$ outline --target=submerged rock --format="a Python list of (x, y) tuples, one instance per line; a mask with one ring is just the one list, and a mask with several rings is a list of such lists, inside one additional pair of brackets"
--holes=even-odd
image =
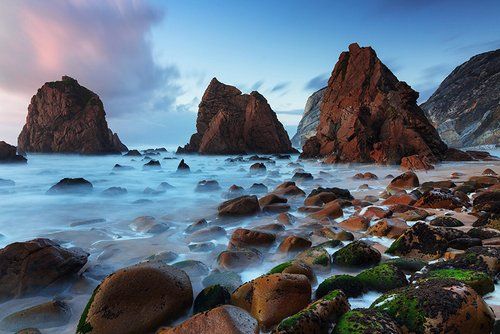
[(194, 301), (193, 308), (193, 313), (198, 313), (207, 311), (221, 305), (229, 304), (231, 298), (230, 294), (226, 288), (220, 285), (213, 285), (207, 287), (200, 292), (197, 296)]
[(40, 304), (11, 314), (0, 321), (0, 329), (8, 331), (17, 331), (28, 327), (47, 328), (63, 326), (68, 323), (71, 317), (71, 310), (68, 304), (61, 301), (52, 301), (46, 303)]
[(204, 154), (241, 154), (253, 152), (258, 153), (289, 153), (296, 152), (292, 147), (290, 140), (284, 128), (263, 96), (256, 91), (249, 94), (243, 94), (237, 88), (221, 83), (213, 77), (203, 96), (199, 108), (196, 127), (197, 131), (191, 138), (189, 143), (183, 147), (178, 149), (178, 153), (198, 152)]
[(193, 301), (193, 293), (189, 277), (182, 270), (156, 262), (147, 262), (121, 269), (109, 276), (97, 287), (84, 310), (76, 330), (76, 334), (86, 334), (97, 333), (101, 334), (126, 333), (145, 333), (156, 330), (163, 323), (175, 320), (186, 312), (190, 308)]
[(218, 208), (218, 214), (221, 216), (238, 216), (251, 215), (256, 213), (260, 211), (260, 208), (258, 200), (256, 196), (242, 196), (223, 202)]
[(65, 178), (61, 180), (47, 191), (47, 194), (86, 194), (92, 192), (94, 186), (90, 182), (83, 178)]
[(121, 142), (117, 135), (110, 130), (106, 121), (104, 107), (98, 95), (82, 86), (73, 78), (63, 76), (61, 81), (48, 82), (43, 85), (31, 99), (25, 124), (18, 138), (18, 148), (23, 152), (51, 152), (92, 154), (115, 153), (127, 151), (127, 147)]
[(69, 278), (76, 274), (87, 262), (89, 254), (79, 249), (74, 248), (70, 249), (64, 248), (49, 239), (35, 239), (27, 242), (18, 242), (11, 244), (0, 250), (0, 300), (4, 300), (17, 297), (21, 297), (33, 294), (52, 285), (60, 280)]
[(27, 159), (21, 155), (17, 155), (17, 148), (14, 146), (10, 145), (4, 141), (0, 141), (0, 163), (26, 163)]

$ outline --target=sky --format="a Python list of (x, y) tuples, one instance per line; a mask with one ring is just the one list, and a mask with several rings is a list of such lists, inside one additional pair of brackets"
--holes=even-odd
[(129, 146), (172, 146), (186, 143), (195, 129), (197, 107), (208, 83), (214, 77), (247, 93), (257, 90), (265, 96), (291, 137), (295, 132), (308, 96), (325, 85), (340, 53), (352, 42), (373, 47), (381, 59), (398, 77), (420, 92), (420, 102), (424, 102), (453, 69), (476, 54), (500, 48), (499, 1), (425, 0), (371, 0), (367, 1), (261, 0), (245, 1), (223, 0), (143, 0), (1, 0), (0, 8), (0, 139), (15, 144), (25, 120), (30, 99), (45, 82), (58, 80), (68, 74), (99, 95), (103, 101), (110, 127)]

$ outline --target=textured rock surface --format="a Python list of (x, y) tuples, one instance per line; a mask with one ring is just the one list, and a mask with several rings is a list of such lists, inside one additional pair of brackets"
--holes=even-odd
[(468, 61), (459, 66), (449, 75), (445, 79), (434, 94), (421, 106), (431, 121), (437, 128), (443, 140), (452, 147), (463, 147), (487, 144), (498, 144), (500, 140), (500, 49), (480, 54), (473, 57)]
[(255, 91), (249, 94), (244, 94), (235, 87), (223, 84), (213, 77), (203, 96), (199, 108), (196, 127), (197, 131), (191, 138), (189, 143), (183, 147), (178, 149), (178, 153), (225, 154), (260, 153), (290, 153), (295, 151), (283, 126), (279, 121), (267, 101), (262, 95)]
[(17, 154), (17, 149), (16, 147), (9, 144), (4, 141), (0, 141), (0, 163), (26, 163), (27, 159), (22, 156)]
[(307, 100), (306, 105), (304, 109), (304, 113), (301, 119), (297, 128), (297, 132), (292, 139), (292, 144), (298, 147), (302, 147), (307, 139), (315, 135), (316, 135), (316, 131), (319, 124), (320, 112), (320, 105), (327, 87), (325, 87), (313, 93)]
[(320, 122), (316, 136), (309, 138), (303, 148), (302, 157), (325, 157), (325, 162), (370, 162), (399, 164), (403, 157), (418, 154), (433, 161), (443, 159), (447, 147), (416, 103), (419, 94), (405, 83), (398, 80), (394, 75), (378, 58), (374, 50), (369, 47), (360, 47), (356, 44), (351, 44), (348, 51), (341, 54), (330, 78), (321, 106)]
[(48, 82), (43, 85), (31, 99), (25, 124), (18, 138), (18, 149), (23, 152), (58, 152), (92, 154), (115, 153), (127, 151), (127, 147), (123, 145), (117, 135), (110, 130), (106, 121), (103, 104), (98, 95), (86, 88), (78, 84), (77, 80), (63, 75), (62, 81)]

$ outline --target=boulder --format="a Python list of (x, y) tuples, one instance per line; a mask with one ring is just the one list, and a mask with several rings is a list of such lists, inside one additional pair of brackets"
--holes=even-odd
[(230, 300), (230, 294), (226, 288), (220, 285), (213, 285), (205, 288), (198, 294), (194, 301), (193, 306), (193, 313), (199, 313), (207, 311), (221, 305), (229, 304)]
[(94, 292), (83, 312), (77, 327), (76, 334), (97, 333), (101, 334), (114, 333), (147, 333), (155, 330), (163, 323), (175, 320), (188, 311), (193, 303), (193, 293), (191, 283), (186, 273), (179, 269), (156, 262), (145, 262), (140, 264), (121, 269), (104, 279)]
[(421, 156), (417, 154), (418, 155), (407, 156), (409, 157), (403, 157), (401, 160), (401, 168), (406, 171), (411, 170), (411, 171), (416, 170), (429, 170), (434, 169), (434, 167), (428, 157), (421, 157)]
[(360, 267), (367, 266), (380, 263), (381, 257), (380, 252), (367, 243), (361, 240), (357, 240), (342, 248), (334, 253), (332, 257), (333, 259), (333, 263), (341, 266), (356, 267)]
[(242, 196), (223, 202), (218, 208), (218, 212), (219, 216), (240, 216), (251, 215), (256, 213), (260, 211), (260, 208), (258, 200), (256, 196)]
[(295, 182), (289, 181), (287, 181), (277, 187), (273, 192), (275, 194), (283, 196), (305, 196), (305, 192), (303, 190), (296, 186)]
[(446, 279), (448, 278), (457, 280), (473, 288), (478, 294), (482, 295), (486, 294), (495, 290), (493, 279), (486, 273), (481, 271), (470, 270), (464, 269), (436, 269), (432, 270), (426, 270), (422, 273), (418, 273), (412, 277), (413, 280), (430, 279)]
[(189, 172), (190, 170), (190, 168), (188, 164), (186, 163), (185, 162), (183, 158), (178, 165), (177, 170), (177, 172)]
[(127, 147), (121, 142), (117, 135), (110, 130), (106, 121), (104, 107), (102, 102), (97, 94), (82, 86), (74, 79), (64, 75), (61, 81), (48, 82), (43, 85), (31, 99), (25, 124), (18, 138), (18, 149), (23, 152), (48, 152), (94, 154), (115, 153), (127, 151)]
[(258, 330), (258, 323), (248, 312), (238, 307), (230, 305), (222, 305), (206, 312), (197, 314), (175, 327), (169, 328), (162, 328), (155, 334), (182, 334), (193, 333), (216, 334), (222, 333), (227, 334), (255, 334)]
[(411, 189), (415, 188), (419, 186), (419, 180), (417, 176), (414, 172), (409, 171), (402, 174), (398, 176), (391, 180), (390, 184), (387, 187), (388, 190), (407, 189)]
[(228, 249), (253, 248), (268, 248), (272, 246), (276, 238), (274, 234), (258, 231), (241, 228), (238, 228), (233, 232), (229, 241)]
[(315, 246), (315, 247), (307, 249), (303, 251), (296, 256), (296, 260), (300, 261), (304, 263), (314, 269), (322, 272), (329, 271), (331, 267), (331, 259), (330, 255), (325, 248), (319, 246)]
[(402, 287), (408, 285), (408, 281), (405, 276), (404, 272), (397, 267), (391, 264), (385, 263), (376, 266), (372, 268), (367, 269), (358, 274), (357, 277), (362, 284), (369, 290), (374, 290), (380, 292), (386, 292), (390, 290)]
[(291, 235), (287, 237), (279, 244), (278, 251), (284, 253), (293, 253), (302, 251), (310, 247), (312, 244), (310, 240), (298, 236), (292, 235)]
[(198, 181), (197, 187), (196, 185), (195, 191), (200, 192), (210, 192), (220, 190), (221, 188), (216, 180), (203, 180), (199, 182)]
[(394, 319), (383, 312), (373, 309), (355, 309), (345, 313), (338, 321), (331, 334), (368, 334), (366, 333), (375, 334), (401, 334), (403, 333)]
[(86, 194), (92, 192), (94, 186), (90, 182), (83, 178), (64, 178), (50, 188), (47, 192), (47, 194), (55, 195), (60, 194)]
[(495, 318), (493, 312), (478, 294), (470, 287), (458, 281), (451, 279), (433, 279), (421, 281), (403, 288), (386, 293), (373, 302), (371, 308), (385, 312), (395, 320), (403, 330), (404, 333), (440, 333), (477, 334), (488, 333), (492, 331)]
[(9, 144), (4, 141), (0, 141), (0, 163), (26, 163), (27, 159), (21, 155), (17, 155), (17, 149), (16, 147)]
[(417, 154), (432, 161), (443, 159), (447, 148), (446, 144), (442, 142), (437, 132), (427, 119), (424, 113), (417, 104), (418, 93), (405, 83), (398, 80), (390, 70), (381, 62), (371, 47), (360, 47), (356, 43), (349, 45), (349, 51), (341, 54), (331, 76), (321, 104), (321, 115), (316, 135), (306, 140), (301, 157), (325, 157), (325, 162), (352, 162), (401, 163), (401, 158)]
[(335, 290), (339, 290), (343, 292), (347, 297), (358, 297), (366, 291), (365, 287), (363, 283), (358, 277), (345, 274), (340, 274), (329, 277), (319, 284), (315, 293), (316, 298), (320, 298), (326, 295)]
[(88, 253), (76, 248), (68, 249), (62, 247), (55, 242), (48, 239), (35, 239), (27, 242), (18, 242), (11, 244), (0, 250), (0, 301), (34, 294), (41, 290), (55, 285), (58, 281), (69, 278), (77, 274), (83, 266), (87, 263)]
[(71, 308), (65, 302), (59, 301), (51, 301), (12, 313), (0, 321), (0, 329), (11, 332), (21, 330), (28, 327), (47, 328), (63, 326), (67, 324), (71, 317)]
[(253, 152), (258, 153), (292, 153), (297, 151), (292, 146), (287, 133), (264, 97), (256, 91), (249, 94), (244, 94), (235, 87), (223, 84), (213, 77), (200, 102), (196, 125), (197, 131), (191, 138), (189, 143), (176, 151), (181, 153), (196, 152), (203, 154), (241, 154)]
[(316, 277), (311, 267), (303, 262), (299, 260), (294, 260), (292, 261), (284, 262), (272, 268), (267, 274), (287, 273), (290, 274), (298, 274), (306, 276), (312, 283), (316, 281)]
[(262, 255), (256, 251), (252, 250), (227, 250), (220, 253), (217, 259), (218, 265), (221, 269), (235, 271), (242, 271), (247, 269), (247, 268), (259, 265), (262, 261)]
[(463, 207), (468, 205), (467, 203), (463, 203), (458, 197), (451, 193), (446, 192), (438, 189), (434, 189), (425, 193), (414, 205), (420, 208), (440, 208), (445, 209), (452, 210)]
[(402, 219), (394, 218), (390, 219), (382, 219), (378, 221), (373, 225), (368, 228), (367, 234), (379, 237), (383, 237), (384, 236), (392, 239), (397, 238), (405, 232), (409, 227), (406, 222)]
[(283, 319), (296, 313), (306, 307), (309, 303), (311, 296), (311, 286), (306, 276), (293, 274), (282, 274), (276, 274), (264, 275), (244, 284), (234, 291), (231, 297), (231, 303), (248, 311), (252, 316), (256, 318), (262, 328), (268, 328), (279, 323)]

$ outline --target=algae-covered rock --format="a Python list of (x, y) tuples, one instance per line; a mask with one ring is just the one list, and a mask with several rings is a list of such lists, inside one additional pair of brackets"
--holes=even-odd
[(384, 263), (372, 268), (362, 271), (357, 277), (367, 289), (382, 292), (386, 292), (390, 290), (402, 287), (408, 285), (408, 281), (404, 273), (400, 269), (395, 266), (390, 264)]
[(313, 247), (302, 252), (297, 255), (296, 259), (306, 264), (316, 270), (323, 271), (329, 271), (331, 267), (331, 258), (328, 252), (322, 247)]
[(428, 262), (417, 259), (409, 258), (394, 258), (384, 262), (384, 263), (391, 264), (395, 266), (401, 270), (406, 273), (413, 273), (420, 270), (428, 264), (426, 263)]
[(295, 260), (293, 261), (288, 261), (280, 264), (272, 268), (268, 273), (269, 274), (285, 273), (292, 274), (300, 274), (305, 276), (310, 280), (308, 281), (314, 282), (316, 279), (315, 275), (311, 267), (299, 260)]
[(353, 309), (342, 316), (338, 321), (332, 332), (334, 334), (401, 334), (402, 332), (397, 323), (389, 316), (385, 313), (375, 309)]
[(452, 260), (435, 262), (426, 266), (426, 270), (429, 271), (440, 269), (461, 269), (477, 271), (486, 273), (491, 276), (495, 276), (500, 271), (500, 249), (493, 247), (476, 246), (478, 247), (471, 247), (461, 254), (457, 254)]
[(433, 219), (429, 224), (432, 226), (451, 227), (457, 227), (464, 226), (464, 224), (459, 220), (453, 217), (441, 216)]
[(474, 289), (478, 294), (483, 295), (487, 293), (491, 292), (495, 289), (493, 280), (487, 273), (479, 271), (468, 270), (460, 269), (435, 269), (422, 274), (415, 275), (415, 279), (432, 279), (449, 278), (457, 280), (468, 285)]
[(350, 309), (349, 303), (345, 294), (338, 290), (335, 290), (308, 306), (303, 310), (281, 321), (273, 333), (274, 334), (317, 333), (328, 333), (333, 323), (335, 323), (339, 317)]
[(333, 262), (338, 265), (347, 266), (367, 266), (379, 263), (381, 258), (380, 252), (374, 248), (364, 241), (359, 240), (353, 242), (337, 251), (333, 255)]
[(195, 299), (193, 305), (193, 313), (198, 313), (207, 311), (221, 305), (229, 304), (230, 300), (230, 294), (226, 288), (220, 285), (214, 285), (207, 287), (200, 292)]
[(371, 308), (383, 311), (395, 319), (400, 326), (404, 333), (442, 333), (475, 334), (491, 333), (495, 318), (492, 311), (479, 295), (470, 287), (456, 280), (450, 279), (433, 279), (420, 281), (406, 287), (391, 291), (381, 296), (372, 304)]
[(336, 290), (340, 290), (345, 293), (347, 297), (357, 297), (361, 295), (365, 291), (365, 287), (361, 281), (358, 277), (345, 274), (340, 275), (335, 275), (328, 278), (318, 285), (316, 292), (316, 298), (320, 298), (328, 294), (332, 291)]

